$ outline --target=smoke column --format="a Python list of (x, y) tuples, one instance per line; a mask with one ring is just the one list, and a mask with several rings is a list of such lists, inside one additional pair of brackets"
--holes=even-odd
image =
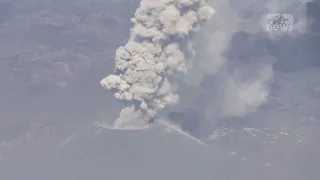
[(116, 50), (115, 63), (115, 74), (108, 76), (101, 80), (101, 86), (107, 89), (115, 92), (114, 97), (123, 101), (128, 102), (128, 106), (121, 110), (119, 118), (114, 121), (112, 128), (117, 129), (123, 129), (142, 128), (147, 126), (157, 114), (161, 110), (168, 106), (178, 103), (179, 99), (177, 80), (186, 73), (189, 68), (190, 62), (193, 52), (192, 46), (189, 41), (193, 34), (198, 31), (201, 25), (210, 19), (215, 12), (204, 0), (141, 0), (140, 7), (136, 10), (135, 15), (131, 20), (133, 24), (130, 37), (127, 43)]

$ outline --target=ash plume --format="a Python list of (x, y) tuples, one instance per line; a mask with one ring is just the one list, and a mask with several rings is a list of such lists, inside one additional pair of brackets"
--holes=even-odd
[(141, 0), (140, 7), (136, 10), (135, 15), (131, 20), (133, 24), (130, 37), (127, 43), (116, 50), (115, 63), (115, 74), (108, 76), (101, 80), (101, 84), (104, 88), (115, 92), (114, 97), (123, 101), (128, 102), (128, 106), (121, 110), (119, 118), (114, 121), (113, 128), (122, 129), (137, 127), (145, 127), (156, 117), (157, 113), (166, 107), (178, 103), (179, 99), (177, 80), (188, 71), (192, 54), (194, 53), (189, 41), (193, 34), (198, 31), (201, 25), (210, 19), (215, 12), (206, 2), (206, 0)]

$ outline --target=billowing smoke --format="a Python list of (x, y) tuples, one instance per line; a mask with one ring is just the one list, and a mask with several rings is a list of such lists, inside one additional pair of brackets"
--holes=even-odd
[(214, 9), (207, 5), (206, 0), (141, 0), (140, 7), (136, 10), (135, 15), (131, 20), (133, 24), (129, 41), (124, 46), (120, 46), (116, 51), (115, 64), (115, 74), (107, 77), (101, 80), (101, 85), (108, 90), (113, 90), (117, 99), (128, 102), (128, 106), (121, 110), (119, 118), (114, 121), (113, 128), (124, 129), (147, 126), (156, 116), (158, 112), (170, 105), (173, 105), (179, 102), (178, 86), (177, 83), (181, 77), (187, 72), (191, 64), (190, 60), (194, 53), (191, 45), (189, 41), (193, 34), (199, 30), (201, 25), (210, 19), (215, 12)]
[[(285, 38), (295, 38), (306, 32), (308, 23), (306, 20), (305, 4), (300, 1), (257, 1), (247, 0), (243, 1), (225, 0), (213, 0), (209, 2), (217, 11), (206, 27), (201, 29), (192, 42), (195, 49), (195, 63), (192, 69), (189, 70), (185, 77), (185, 88), (180, 88), (181, 93), (179, 112), (186, 114), (189, 109), (196, 109), (198, 113), (205, 117), (201, 121), (212, 121), (210, 122), (203, 122), (215, 125), (216, 121), (223, 121), (227, 119), (238, 119), (258, 111), (263, 104), (268, 102), (271, 90), (271, 85), (274, 79), (275, 70), (274, 67), (279, 59), (276, 55), (274, 49), (282, 49), (281, 45)], [(291, 14), (294, 20), (293, 31), (280, 31), (268, 30), (267, 27), (270, 20), (265, 18), (271, 14)], [(280, 57), (280, 61), (286, 60)]]
[[(107, 77), (101, 81), (102, 86), (115, 91), (115, 98), (128, 102), (128, 106), (121, 110), (119, 118), (115, 120), (111, 128), (124, 129), (136, 129), (147, 128), (150, 121), (160, 112), (173, 122), (177, 119), (184, 119), (185, 123), (179, 123), (182, 129), (191, 133), (203, 134), (212, 131), (216, 128), (216, 123), (232, 118), (244, 117), (258, 111), (261, 106), (268, 102), (275, 72), (274, 66), (279, 61), (286, 61), (279, 54), (276, 49), (281, 49), (286, 46), (284, 39), (294, 39), (306, 33), (309, 23), (306, 19), (306, 5), (297, 0), (293, 1), (288, 0), (278, 1), (259, 1), (247, 0), (243, 1), (229, 0), (210, 0), (206, 2), (198, 0), (143, 0), (132, 21), (134, 25), (131, 31), (131, 37), (127, 44), (119, 48), (116, 53), (116, 63), (115, 74)], [(267, 30), (268, 20), (268, 14), (278, 14), (291, 14), (294, 19), (293, 31), (278, 32)], [(177, 117), (166, 116), (171, 112), (179, 112)], [(190, 109), (195, 111), (196, 117), (189, 114)], [(206, 22), (205, 26), (199, 27)], [(215, 11), (210, 7), (214, 7)]]

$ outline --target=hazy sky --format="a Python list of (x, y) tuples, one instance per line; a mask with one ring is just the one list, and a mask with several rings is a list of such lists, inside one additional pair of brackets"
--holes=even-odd
[[(181, 86), (181, 104), (167, 111), (189, 111), (184, 108), (192, 109), (207, 119), (212, 126), (211, 130), (217, 138), (209, 141), (209, 147), (200, 146), (187, 138), (174, 133), (167, 133), (161, 126), (143, 131), (112, 131), (104, 130), (98, 135), (92, 125), (97, 121), (112, 121), (118, 116), (123, 104), (115, 100), (112, 93), (101, 88), (99, 83), (102, 78), (113, 72), (115, 50), (128, 40), (131, 25), (130, 20), (139, 4), (139, 0), (54, 0), (35, 0), (31, 1), (9, 0), (0, 0), (0, 179), (7, 180), (126, 180), (162, 179), (177, 180), (254, 180), (259, 179), (317, 180), (319, 176), (320, 156), (319, 130), (320, 126), (320, 63), (319, 59), (320, 33), (319, 15), (320, 3), (316, 0), (309, 4), (303, 4), (299, 1), (280, 0), (276, 2), (243, 0), (209, 1), (217, 14), (193, 39), (197, 55), (194, 67)], [(294, 32), (275, 36), (265, 30), (261, 17), (269, 13), (290, 13), (297, 22)], [(246, 81), (258, 86), (244, 86), (245, 91), (240, 91)], [(243, 92), (244, 99), (237, 98), (238, 92)], [(255, 106), (247, 106), (245, 102), (251, 100)], [(265, 91), (268, 95), (266, 99), (261, 98)], [(260, 87), (260, 82), (265, 85)]]

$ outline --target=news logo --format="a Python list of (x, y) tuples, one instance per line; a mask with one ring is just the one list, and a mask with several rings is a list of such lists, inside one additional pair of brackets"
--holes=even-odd
[(267, 14), (266, 16), (267, 20), (266, 29), (267, 31), (284, 32), (293, 31), (294, 29), (294, 19), (292, 15), (291, 14), (287, 14), (283, 13), (284, 14)]

